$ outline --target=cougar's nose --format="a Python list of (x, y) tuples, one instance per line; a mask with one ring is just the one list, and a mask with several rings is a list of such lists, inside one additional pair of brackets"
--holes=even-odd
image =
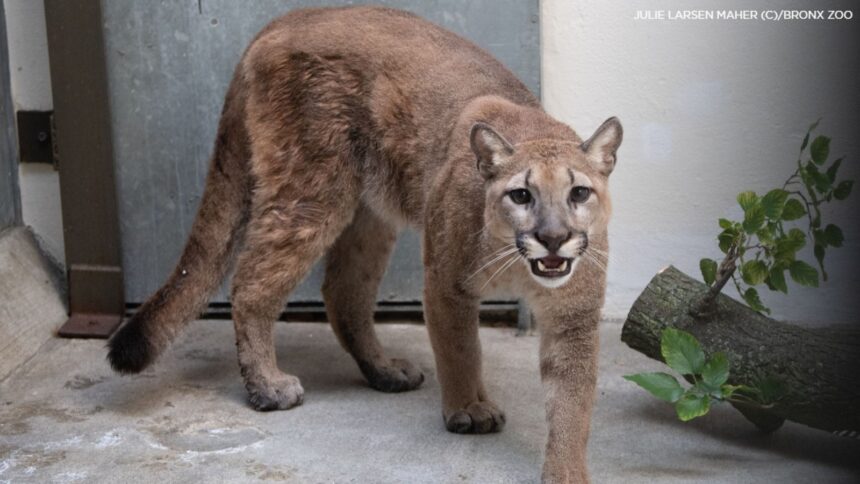
[(562, 245), (570, 239), (572, 235), (571, 232), (557, 232), (546, 231), (542, 232), (536, 232), (535, 237), (539, 243), (540, 243), (552, 253), (556, 253)]

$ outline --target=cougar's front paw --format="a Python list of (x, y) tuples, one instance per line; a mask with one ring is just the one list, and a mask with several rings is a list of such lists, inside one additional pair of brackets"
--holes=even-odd
[(487, 401), (477, 401), (471, 403), (464, 408), (448, 412), (444, 415), (447, 430), (451, 432), (464, 434), (471, 433), (479, 434), (497, 432), (501, 431), (505, 424), (505, 415), (494, 403)]
[(583, 464), (579, 467), (572, 467), (570, 462), (553, 462), (548, 460), (544, 465), (541, 481), (542, 484), (589, 484), (590, 482), (588, 473)]
[(386, 392), (402, 392), (412, 390), (420, 386), (424, 379), (424, 374), (408, 360), (400, 359), (390, 359), (387, 364), (379, 365), (361, 365), (361, 369), (371, 387), (379, 391)]
[(294, 376), (285, 374), (276, 378), (264, 379), (256, 379), (246, 382), (246, 388), (249, 394), (249, 401), (254, 409), (260, 411), (283, 410), (302, 404), (303, 400), (304, 391), (298, 378)]

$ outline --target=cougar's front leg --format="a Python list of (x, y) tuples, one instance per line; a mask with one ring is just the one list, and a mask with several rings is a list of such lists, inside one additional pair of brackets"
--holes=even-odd
[(597, 375), (598, 351), (598, 332), (599, 310), (584, 314), (542, 311), (537, 309), (536, 314), (541, 332), (540, 361), (541, 378), (546, 392), (545, 403), (548, 434), (542, 478), (543, 483), (589, 483), (586, 454)]
[(488, 399), (481, 377), (481, 351), (478, 333), (478, 298), (459, 290), (454, 282), (443, 275), (446, 271), (428, 267), (425, 274), (425, 317), (435, 357), (438, 379), (442, 390), (443, 416), (447, 430), (457, 433), (485, 433), (501, 431), (505, 422), (504, 415), (495, 404)]

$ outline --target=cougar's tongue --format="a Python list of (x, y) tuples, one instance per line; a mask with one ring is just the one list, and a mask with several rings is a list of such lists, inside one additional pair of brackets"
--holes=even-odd
[(548, 269), (556, 269), (561, 266), (565, 259), (556, 255), (549, 255), (540, 259), (544, 266)]

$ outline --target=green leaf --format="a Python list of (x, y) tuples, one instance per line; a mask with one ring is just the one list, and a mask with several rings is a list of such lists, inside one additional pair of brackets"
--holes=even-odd
[(756, 204), (745, 211), (745, 218), (743, 224), (743, 230), (750, 234), (753, 234), (759, 230), (764, 224), (765, 220), (765, 212), (763, 206)]
[(688, 393), (692, 393), (696, 395), (709, 395), (714, 398), (718, 399), (722, 398), (721, 388), (718, 386), (711, 385), (702, 380), (698, 380), (689, 390), (688, 388)]
[(721, 386), (721, 398), (726, 399), (732, 396), (741, 386), (737, 385), (725, 384)]
[(805, 262), (798, 260), (794, 260), (789, 267), (789, 273), (792, 279), (799, 284), (812, 287), (818, 287), (819, 283), (817, 270)]
[(772, 225), (774, 224), (766, 224), (763, 228), (756, 232), (756, 236), (758, 237), (760, 242), (762, 246), (766, 247), (770, 247), (774, 240), (773, 238), (776, 234), (777, 228)]
[(818, 192), (822, 194), (828, 192), (832, 187), (832, 183), (826, 174), (820, 172), (816, 166), (812, 163), (805, 164), (804, 170), (806, 174), (804, 181), (809, 191), (813, 191), (812, 187)]
[(811, 132), (815, 130), (818, 125), (820, 121), (820, 119), (810, 125), (802, 142), (800, 150), (801, 154), (804, 151), (808, 144)]
[(821, 165), (825, 163), (829, 154), (830, 144), (830, 138), (825, 136), (817, 136), (812, 142), (810, 148), (810, 152), (812, 159), (817, 165)]
[(799, 174), (802, 182), (805, 187), (810, 193), (813, 192), (814, 177), (809, 174), (808, 166), (814, 166), (811, 162), (805, 165), (799, 170)]
[(713, 260), (708, 258), (704, 258), (700, 260), (700, 268), (703, 278), (704, 282), (709, 286), (713, 284), (715, 280), (717, 268), (717, 263)]
[(691, 334), (684, 331), (673, 328), (668, 328), (662, 331), (661, 340), (661, 353), (666, 364), (676, 371), (684, 375), (695, 374), (701, 373), (705, 362), (705, 358), (698, 341)]
[(810, 224), (812, 228), (816, 228), (820, 227), (821, 219), (821, 215), (817, 208), (816, 209), (816, 214), (814, 215)]
[(675, 377), (667, 373), (661, 372), (643, 373), (629, 375), (625, 375), (624, 378), (637, 384), (658, 398), (671, 403), (677, 402), (684, 392), (684, 388), (680, 384)]
[(739, 238), (740, 234), (733, 226), (732, 228), (726, 229), (718, 235), (718, 240), (720, 249), (724, 253), (728, 252), (732, 245), (738, 243)]
[(704, 415), (709, 411), (710, 405), (710, 397), (707, 395), (697, 395), (689, 393), (685, 393), (675, 404), (676, 412), (680, 420), (685, 422)]
[(704, 382), (713, 387), (719, 387), (727, 381), (729, 374), (729, 363), (726, 354), (722, 352), (716, 352), (707, 361), (702, 371), (702, 378)]
[(787, 389), (783, 381), (772, 375), (761, 379), (754, 384), (758, 394), (757, 398), (763, 405), (771, 404), (779, 400), (787, 393)]
[(793, 228), (784, 236), (776, 240), (772, 258), (778, 263), (786, 267), (795, 259), (796, 252), (801, 249), (806, 245), (806, 235), (799, 229)]
[(834, 183), (836, 178), (837, 173), (843, 159), (843, 158), (836, 159), (826, 172), (826, 174), (831, 183)]
[(737, 196), (737, 200), (739, 204), (745, 212), (755, 205), (758, 201), (757, 195), (752, 191), (746, 191), (741, 193)]
[(815, 245), (819, 245), (826, 248), (827, 244), (826, 237), (825, 239), (824, 231), (820, 229), (813, 229), (812, 233)]
[(795, 251), (799, 250), (805, 246), (806, 242), (806, 234), (801, 230), (797, 228), (792, 228), (788, 233), (785, 238), (787, 244), (789, 244), (790, 248)]
[(764, 306), (759, 297), (758, 292), (755, 288), (749, 287), (742, 295), (742, 297), (749, 306), (752, 309), (759, 312), (765, 312), (769, 313), (770, 311), (768, 308)]
[(838, 200), (844, 200), (850, 195), (853, 185), (853, 180), (846, 180), (841, 182), (840, 182), (834, 191), (834, 197)]
[(806, 210), (804, 206), (799, 199), (792, 198), (788, 199), (783, 209), (782, 216), (783, 221), (789, 221), (796, 220), (802, 217), (806, 214)]
[(729, 220), (724, 218), (720, 218), (718, 222), (720, 227), (723, 229), (727, 229), (732, 228), (734, 224)]
[(744, 281), (750, 285), (757, 285), (762, 283), (768, 275), (768, 269), (765, 263), (760, 260), (751, 260), (744, 263), (741, 267), (741, 274)]
[(767, 281), (769, 286), (772, 290), (776, 290), (787, 294), (788, 290), (784, 273), (784, 269), (782, 268), (772, 267), (769, 272)]
[(803, 139), (800, 150), (801, 154), (802, 153), (808, 145), (810, 134), (811, 133), (807, 132)]
[(828, 224), (823, 231), (824, 239), (829, 246), (836, 247), (841, 247), (844, 241), (844, 237), (841, 229), (837, 226), (832, 224)]
[(827, 272), (824, 269), (825, 247), (822, 243), (816, 243), (814, 246), (814, 255), (819, 265), (822, 275), (822, 279), (826, 281), (828, 278)]
[(781, 189), (774, 189), (767, 193), (761, 200), (761, 205), (767, 218), (771, 220), (780, 220), (789, 193)]

